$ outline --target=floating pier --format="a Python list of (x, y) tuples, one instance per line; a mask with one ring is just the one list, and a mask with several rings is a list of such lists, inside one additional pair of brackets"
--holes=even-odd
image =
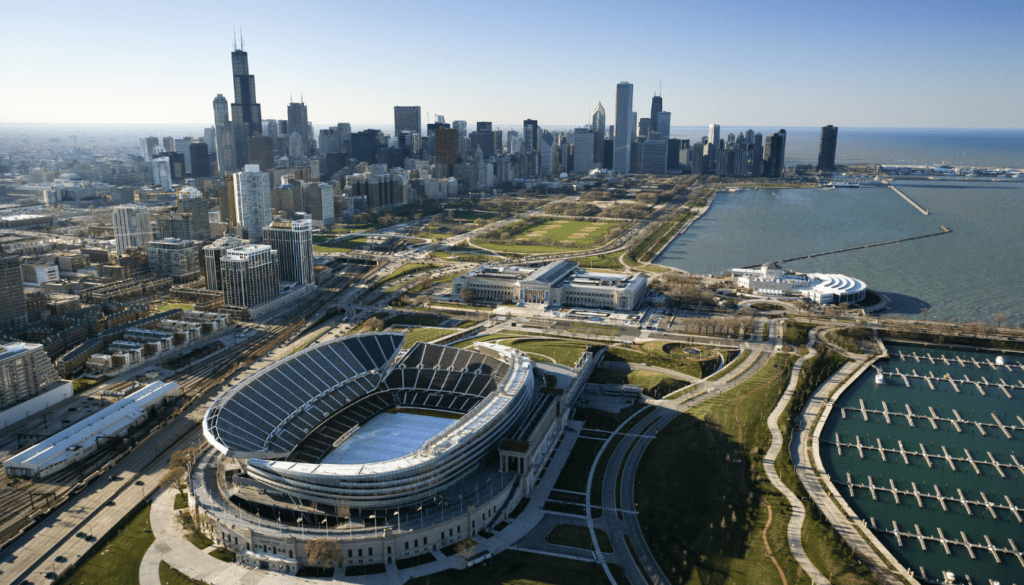
[[(951, 546), (961, 546), (966, 548), (971, 559), (976, 561), (977, 557), (974, 549), (986, 551), (992, 554), (997, 563), (1001, 564), (1002, 560), (1000, 554), (1009, 555), (1017, 558), (1024, 567), (1024, 554), (1017, 548), (1016, 543), (1008, 537), (1009, 548), (997, 546), (988, 535), (983, 535), (986, 544), (972, 543), (967, 537), (964, 531), (960, 531), (960, 539), (949, 538), (941, 528), (936, 527), (937, 537), (924, 534), (919, 525), (915, 524), (914, 532), (901, 531), (896, 521), (892, 521), (893, 529), (881, 528), (872, 523), (871, 529), (876, 532), (893, 535), (896, 539), (898, 546), (903, 547), (903, 538), (915, 539), (919, 542), (923, 550), (927, 550), (926, 543), (930, 541), (939, 543), (948, 555), (952, 555)], [(969, 577), (965, 576), (965, 580), (969, 580)], [(924, 573), (922, 568), (922, 578)]]
[(883, 461), (887, 462), (888, 453), (901, 456), (909, 466), (909, 456), (918, 456), (924, 459), (929, 468), (933, 467), (930, 458), (945, 460), (950, 466), (953, 471), (957, 470), (955, 463), (959, 462), (971, 465), (979, 475), (981, 475), (979, 465), (990, 465), (1001, 471), (1004, 469), (1017, 470), (1024, 474), (1024, 467), (1015, 456), (1011, 454), (1012, 463), (1003, 463), (987, 452), (989, 456), (988, 460), (976, 459), (965, 449), (965, 456), (955, 456), (949, 453), (945, 446), (940, 446), (942, 454), (934, 454), (927, 451), (923, 443), (919, 443), (919, 451), (907, 450), (900, 440), (897, 448), (889, 448), (882, 445), (881, 440), (876, 438), (877, 446), (862, 443), (859, 435), (855, 437), (856, 443), (843, 442), (836, 432), (836, 441), (822, 440), (823, 444), (834, 445), (840, 450), (845, 447), (852, 449), (856, 448), (862, 460), (864, 456), (864, 451), (879, 451)]

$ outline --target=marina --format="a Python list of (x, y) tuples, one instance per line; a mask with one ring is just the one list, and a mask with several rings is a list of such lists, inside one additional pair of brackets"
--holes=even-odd
[(957, 582), (1024, 584), (1024, 555), (1020, 535), (1024, 533), (1024, 455), (1015, 452), (1024, 431), (1024, 359), (1021, 355), (886, 343), (889, 358), (878, 361), (839, 396), (821, 435), (819, 451), (829, 479), (856, 515), (900, 563), (925, 582), (941, 583), (946, 570), (955, 574)]

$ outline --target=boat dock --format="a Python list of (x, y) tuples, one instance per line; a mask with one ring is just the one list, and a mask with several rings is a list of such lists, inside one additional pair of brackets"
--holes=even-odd
[(1019, 421), (1020, 424), (1004, 424), (995, 413), (989, 413), (994, 422), (975, 421), (963, 419), (956, 409), (952, 409), (954, 418), (938, 416), (932, 407), (929, 407), (929, 415), (919, 414), (913, 412), (909, 404), (905, 404), (906, 413), (890, 411), (885, 401), (882, 401), (883, 410), (867, 408), (862, 401), (860, 408), (846, 407), (841, 407), (842, 417), (846, 416), (845, 411), (849, 409), (861, 414), (867, 423), (870, 414), (882, 415), (887, 424), (892, 424), (892, 417), (906, 418), (910, 427), (914, 427), (914, 419), (922, 419), (929, 422), (933, 430), (941, 431), (937, 423), (941, 421), (950, 425), (959, 433), (963, 432), (961, 426), (974, 426), (982, 436), (987, 436), (986, 429), (1001, 431), (1009, 440), (1014, 438), (1011, 431), (1024, 432), (1024, 421)]
[(835, 446), (841, 456), (843, 447), (857, 449), (860, 459), (865, 459), (864, 451), (878, 451), (883, 462), (887, 462), (886, 453), (901, 456), (906, 465), (910, 465), (909, 456), (922, 457), (928, 466), (932, 468), (932, 458), (947, 462), (953, 472), (957, 471), (956, 462), (971, 466), (977, 475), (982, 475), (979, 466), (984, 465), (994, 467), (1003, 478), (1007, 477), (1002, 469), (1017, 470), (1024, 476), (1024, 467), (1015, 456), (1011, 455), (1012, 463), (999, 462), (991, 452), (986, 452), (988, 459), (975, 459), (965, 447), (963, 456), (951, 455), (945, 446), (941, 446), (942, 454), (929, 453), (921, 443), (919, 451), (906, 449), (902, 442), (898, 440), (898, 448), (885, 447), (880, 438), (876, 438), (876, 445), (863, 444), (859, 436), (855, 436), (856, 443), (842, 442), (837, 433), (834, 441), (822, 439), (820, 443)]
[(836, 481), (837, 485), (845, 486), (852, 494), (857, 489), (867, 490), (871, 495), (873, 500), (877, 501), (880, 492), (890, 494), (897, 505), (901, 504), (900, 496), (914, 499), (920, 508), (924, 508), (923, 499), (933, 499), (939, 502), (944, 512), (949, 512), (947, 504), (960, 504), (969, 516), (974, 516), (974, 507), (988, 511), (997, 520), (996, 510), (1005, 510), (1014, 516), (1020, 523), (1024, 523), (1021, 514), (1024, 510), (1016, 506), (1008, 496), (1004, 496), (1007, 503), (1003, 504), (989, 500), (984, 493), (980, 493), (981, 500), (968, 499), (963, 493), (961, 488), (957, 488), (957, 497), (947, 496), (942, 494), (938, 485), (934, 485), (934, 494), (919, 489), (915, 482), (911, 482), (911, 490), (897, 488), (894, 479), (889, 479), (889, 487), (875, 483), (869, 474), (867, 484), (855, 482), (848, 474), (846, 482)]
[(940, 528), (936, 528), (939, 537), (923, 534), (919, 526), (915, 523), (914, 532), (901, 531), (895, 520), (892, 529), (878, 527), (872, 517), (870, 525), (873, 532), (889, 534), (896, 538), (898, 546), (903, 547), (905, 539), (918, 541), (923, 551), (928, 549), (926, 543), (931, 542), (939, 543), (948, 555), (953, 555), (951, 547), (959, 546), (965, 547), (972, 561), (977, 559), (976, 551), (990, 553), (998, 564), (1002, 563), (1001, 555), (1014, 556), (1024, 567), (1024, 554), (1017, 548), (1016, 544), (1012, 539), (1008, 539), (1009, 548), (996, 546), (988, 535), (983, 535), (985, 544), (971, 542), (963, 531), (959, 531), (960, 539), (950, 538)]

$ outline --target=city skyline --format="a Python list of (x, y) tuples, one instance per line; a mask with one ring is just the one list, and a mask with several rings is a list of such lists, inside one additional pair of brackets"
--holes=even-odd
[[(654, 29), (640, 43), (594, 57), (593, 65), (569, 72), (528, 41), (522, 50), (510, 51), (505, 30), (529, 30), (529, 38), (564, 39), (568, 51), (579, 28), (606, 31), (613, 6), (594, 2), (592, 11), (579, 11), (577, 6), (516, 6), (516, 10), (464, 5), (449, 10), (453, 44), (429, 42), (424, 35), (386, 35), (372, 44), (393, 14), (422, 11), (422, 5), (338, 7), (313, 3), (300, 13), (317, 15), (317, 21), (380, 23), (380, 27), (349, 26), (335, 36), (283, 34), (280, 20), (266, 17), (239, 18), (243, 12), (227, 6), (199, 6), (173, 14), (150, 14), (156, 6), (142, 6), (128, 18), (68, 5), (60, 22), (43, 17), (40, 6), (13, 6), (9, 21), (25, 23), (14, 31), (3, 55), (20, 87), (0, 98), (1, 123), (176, 124), (212, 125), (211, 101), (218, 93), (230, 97), (232, 24), (241, 30), (236, 41), (249, 53), (249, 74), (256, 76), (264, 119), (285, 119), (292, 95), (303, 95), (312, 124), (382, 124), (393, 119), (394, 105), (420, 105), (427, 123), (438, 113), (450, 120), (493, 120), (497, 127), (534, 117), (543, 125), (585, 125), (597, 102), (613, 103), (615, 82), (628, 78), (635, 86), (635, 101), (645, 103), (658, 92), (677, 126), (701, 125), (713, 120), (725, 126), (749, 125), (936, 128), (947, 127), (1010, 128), (1022, 126), (1010, 31), (1001, 25), (1024, 12), (1019, 6), (994, 3), (968, 11), (953, 5), (825, 7), (700, 7), (653, 3), (644, 10), (624, 15), (622, 26), (649, 24), (650, 10), (684, 25), (677, 33)], [(171, 54), (133, 49), (151, 39), (167, 38), (183, 33), (190, 41)], [(699, 61), (671, 57), (702, 39), (707, 47)], [(76, 50), (68, 53), (61, 43), (38, 44), (39, 36), (76, 39)], [(344, 58), (324, 57), (324, 46), (336, 41)], [(245, 14), (267, 14), (273, 5), (256, 3)], [(498, 28), (468, 26), (480, 22), (496, 23)], [(32, 46), (32, 60), (19, 48)], [(473, 47), (472, 51), (454, 51), (456, 45)], [(66, 99), (68, 87), (74, 87), (74, 99)]]

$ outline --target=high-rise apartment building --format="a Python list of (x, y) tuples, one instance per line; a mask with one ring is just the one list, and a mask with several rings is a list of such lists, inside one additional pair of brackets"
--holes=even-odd
[(269, 173), (261, 172), (259, 165), (246, 165), (243, 171), (238, 172), (233, 174), (234, 196), (234, 215), (238, 226), (242, 227), (247, 233), (246, 237), (256, 243), (260, 243), (262, 236), (262, 228), (270, 224), (273, 219), (272, 215), (270, 177)]
[(250, 243), (248, 240), (241, 240), (232, 236), (222, 236), (209, 245), (203, 247), (203, 253), (204, 257), (203, 266), (206, 278), (206, 287), (210, 290), (223, 290), (223, 284), (221, 274), (221, 260), (230, 249), (241, 247)]
[(209, 204), (198, 189), (191, 187), (186, 187), (178, 193), (177, 209), (180, 214), (191, 214), (191, 233), (188, 238), (201, 241), (209, 240), (211, 236), (209, 217)]
[(417, 134), (421, 134), (421, 110), (420, 106), (394, 106), (394, 124), (396, 137), (403, 132), (409, 132)]
[(166, 156), (157, 155), (149, 162), (152, 176), (152, 184), (165, 189), (171, 189), (173, 184), (173, 180), (172, 163), (170, 158)]
[(248, 244), (237, 248), (228, 249), (220, 260), (222, 289), (224, 293), (224, 304), (228, 306), (252, 308), (280, 297), (280, 273), (278, 252), (267, 245)]
[(625, 174), (629, 172), (630, 162), (632, 153), (631, 148), (632, 135), (635, 130), (634, 114), (632, 107), (633, 87), (631, 83), (624, 81), (618, 84), (616, 90), (616, 115), (615, 122), (616, 130), (614, 141), (613, 172)]
[(650, 127), (649, 132), (661, 132), (664, 139), (668, 139), (667, 131), (663, 133), (659, 125), (659, 115), (663, 110), (663, 103), (662, 96), (656, 94), (652, 99), (650, 119)]
[(286, 282), (294, 282), (300, 285), (304, 285), (314, 282), (314, 265), (312, 235), (312, 220), (275, 221), (263, 229), (264, 242), (277, 252), (279, 262), (280, 280)]
[(41, 345), (29, 343), (10, 343), (0, 345), (0, 410), (5, 410), (38, 395), (60, 381), (57, 371)]
[(140, 205), (120, 205), (113, 208), (113, 224), (117, 251), (122, 254), (129, 248), (137, 248), (144, 249), (152, 239), (152, 230), (150, 224), (150, 216), (148, 208)]
[(150, 242), (146, 249), (150, 270), (157, 273), (171, 276), (175, 284), (181, 284), (198, 280), (201, 275), (199, 255), (199, 242), (169, 237)]
[(23, 290), (19, 257), (15, 256), (0, 257), (0, 329), (5, 331), (28, 324), (27, 309)]
[(837, 143), (838, 128), (829, 124), (821, 129), (817, 170), (821, 171), (832, 172), (835, 168), (835, 158)]

